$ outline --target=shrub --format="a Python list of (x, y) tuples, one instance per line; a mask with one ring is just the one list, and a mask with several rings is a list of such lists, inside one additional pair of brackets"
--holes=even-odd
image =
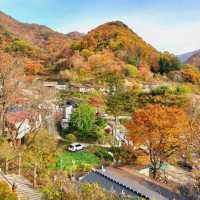
[(111, 154), (109, 153), (107, 149), (103, 148), (97, 148), (97, 149), (95, 153), (96, 156), (103, 160), (108, 161), (113, 161), (113, 158)]
[(138, 72), (137, 67), (133, 66), (135, 65), (127, 64), (127, 66), (124, 70), (124, 75), (127, 77), (132, 77), (133, 78), (137, 76)]
[(138, 99), (138, 103), (140, 107), (142, 107), (147, 104), (161, 104), (167, 106), (174, 106), (183, 107), (187, 105), (188, 103), (188, 98), (184, 95), (172, 95), (172, 93), (164, 95), (163, 95), (141, 94)]
[[(108, 192), (99, 185), (100, 184), (94, 183), (83, 183), (85, 184), (81, 184), (80, 189), (82, 197), (81, 199), (86, 200), (111, 200), (122, 199), (116, 195), (118, 194), (112, 193), (114, 192), (110, 193)], [(125, 198), (127, 197), (123, 198), (123, 199), (127, 199)]]
[(137, 55), (136, 56), (129, 53), (128, 53), (125, 58), (125, 62), (128, 64), (136, 66), (138, 66), (140, 62), (140, 55), (139, 54)]
[(70, 47), (72, 50), (76, 51), (77, 50), (81, 50), (82, 46), (81, 48), (81, 43), (77, 41), (73, 43), (72, 43)]
[(181, 85), (177, 86), (170, 86), (172, 87), (165, 86), (161, 86), (152, 90), (151, 93), (151, 94), (155, 96), (160, 95), (168, 95), (166, 94), (177, 95), (186, 94), (191, 92), (191, 88), (188, 86), (184, 85)]
[(158, 87), (154, 89), (151, 91), (152, 95), (164, 95), (168, 93), (169, 92), (169, 88), (166, 86), (162, 86)]
[(175, 94), (186, 94), (191, 92), (191, 88), (188, 86), (184, 85), (180, 85), (178, 86), (177, 86), (175, 90)]
[(2, 182), (0, 182), (0, 200), (17, 200), (17, 197), (15, 193), (13, 193), (6, 183)]
[(57, 70), (57, 66), (54, 64), (48, 63), (46, 66), (47, 69), (51, 71), (56, 71)]
[(84, 57), (87, 58), (94, 54), (93, 52), (88, 49), (83, 49), (80, 54), (82, 54), (80, 55)]
[(167, 52), (166, 52), (162, 54), (159, 60), (160, 70), (160, 72), (161, 74), (170, 72), (170, 71), (182, 69), (181, 68), (183, 65), (182, 64), (177, 57)]
[(77, 140), (76, 136), (73, 134), (67, 134), (66, 137), (67, 142), (70, 143), (76, 142)]
[(136, 162), (137, 157), (135, 153), (132, 148), (133, 147), (128, 148), (130, 147), (121, 146), (123, 147), (111, 147), (110, 150), (113, 154), (114, 155), (114, 159), (118, 162), (120, 161), (121, 164), (129, 164), (134, 163), (135, 160)]
[(11, 44), (10, 44), (6, 47), (6, 51), (10, 52), (14, 51), (15, 52), (19, 52), (29, 54), (31, 54), (33, 49), (32, 48), (26, 41), (18, 39), (14, 39)]
[(12, 38), (12, 33), (7, 31), (6, 31), (2, 34), (7, 38)]
[(103, 128), (106, 126), (107, 122), (107, 120), (106, 119), (101, 117), (97, 117), (96, 121), (96, 125)]
[(196, 84), (199, 84), (200, 82), (200, 74), (199, 70), (196, 69), (192, 67), (188, 67), (184, 68), (181, 72), (182, 72), (182, 76), (184, 81)]

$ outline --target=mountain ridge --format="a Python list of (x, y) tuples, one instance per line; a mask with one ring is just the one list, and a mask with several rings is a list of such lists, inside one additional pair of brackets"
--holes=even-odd
[(177, 55), (177, 56), (181, 61), (182, 62), (187, 62), (188, 60), (189, 59), (194, 55), (199, 52), (200, 52), (200, 49), (192, 51)]
[[(72, 76), (78, 77), (80, 72), (83, 71), (89, 76), (97, 69), (102, 68), (106, 70), (112, 69), (123, 70), (124, 75), (128, 76), (134, 71), (138, 71), (140, 76), (143, 77), (146, 75), (152, 77), (153, 73), (160, 72), (160, 65), (159, 60), (161, 59), (162, 53), (150, 44), (148, 43), (128, 26), (120, 21), (113, 21), (102, 24), (93, 29), (86, 34), (83, 34), (76, 31), (65, 34), (57, 32), (45, 26), (32, 23), (30, 24), (20, 22), (0, 11), (0, 50), (5, 51), (15, 57), (22, 57), (28, 60), (29, 65), (28, 70), (30, 74), (32, 73), (36, 74), (45, 72), (45, 74), (67, 76), (68, 78)], [(175, 56), (169, 53), (164, 56), (164, 59), (171, 60)], [(35, 70), (35, 64), (40, 70)]]
[(200, 50), (198, 51), (188, 59), (186, 63), (194, 66), (200, 69)]

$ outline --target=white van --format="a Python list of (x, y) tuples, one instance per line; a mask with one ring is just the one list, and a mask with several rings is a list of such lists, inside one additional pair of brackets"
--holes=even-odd
[(79, 151), (84, 149), (84, 145), (79, 143), (74, 143), (70, 144), (70, 146), (68, 147), (68, 151), (75, 152), (75, 151)]

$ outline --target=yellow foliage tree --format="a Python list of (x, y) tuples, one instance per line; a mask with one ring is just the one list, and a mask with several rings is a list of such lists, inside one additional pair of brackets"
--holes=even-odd
[(167, 161), (174, 153), (176, 153), (179, 148), (182, 144), (184, 137), (184, 131), (187, 126), (187, 116), (182, 110), (175, 107), (170, 107), (162, 106), (157, 104), (153, 105), (149, 104), (142, 108), (135, 111), (132, 116), (132, 120), (127, 124), (129, 131), (129, 137), (133, 142), (135, 146), (141, 147), (141, 146), (148, 150), (149, 158), (151, 165), (151, 170), (153, 178), (157, 178), (158, 173), (163, 163)]

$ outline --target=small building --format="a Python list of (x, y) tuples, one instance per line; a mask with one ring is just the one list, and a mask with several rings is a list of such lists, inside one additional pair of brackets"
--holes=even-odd
[(43, 84), (44, 87), (55, 88), (57, 84), (57, 82), (55, 81), (45, 81)]
[(88, 84), (71, 84), (70, 86), (71, 90), (76, 91), (82, 93), (86, 93), (95, 91), (95, 88)]
[(65, 82), (61, 81), (45, 81), (43, 84), (44, 87), (53, 88), (59, 90), (65, 90), (67, 88), (67, 84)]
[(39, 113), (35, 113), (32, 115), (29, 113), (32, 111), (18, 111), (14, 112), (8, 112), (6, 115), (6, 121), (7, 125), (6, 130), (7, 133), (13, 135), (9, 137), (14, 137), (20, 144), (21, 142), (21, 141), (24, 137), (27, 134), (32, 130), (39, 128), (41, 126), (42, 120), (41, 115), (37, 114)]
[(97, 183), (99, 184), (108, 191), (117, 193), (122, 196), (129, 196), (135, 198), (151, 199), (151, 200), (155, 199), (162, 200), (176, 199), (177, 200), (184, 200), (188, 199), (186, 198), (164, 186), (149, 179), (143, 177), (135, 172), (131, 173), (121, 168), (117, 168), (109, 167), (108, 168), (96, 169), (93, 170), (84, 176), (79, 178), (80, 183)]
[(68, 128), (69, 126), (70, 121), (71, 117), (71, 115), (73, 111), (74, 108), (72, 104), (66, 104), (64, 107), (64, 117), (61, 121), (61, 127), (64, 129)]

